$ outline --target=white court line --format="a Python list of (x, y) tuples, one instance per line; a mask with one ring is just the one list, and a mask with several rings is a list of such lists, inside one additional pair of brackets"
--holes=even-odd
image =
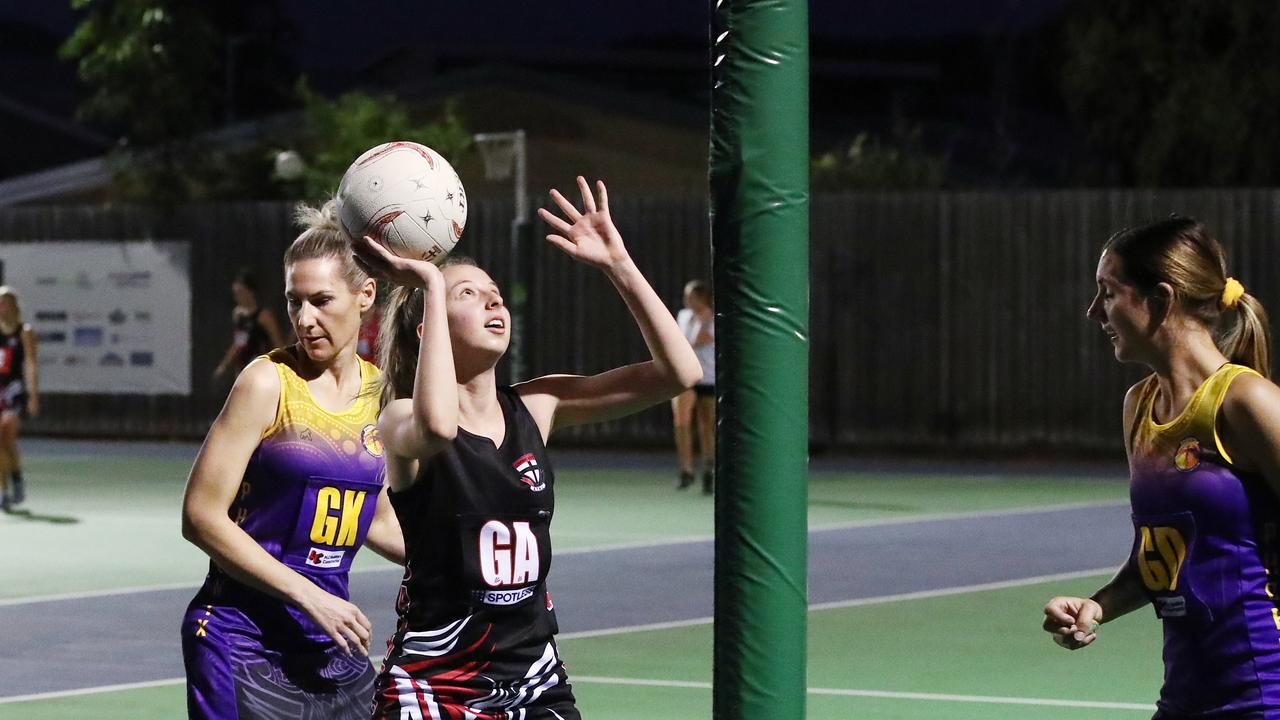
[(129, 690), (161, 687), (185, 683), (185, 677), (150, 681), (91, 687), (15, 696), (0, 697), (0, 704), (4, 704), (62, 698)]
[[(976, 592), (1019, 587), (1044, 583), (1071, 580), (1100, 575), (1113, 574), (1119, 566), (1108, 567), (1036, 576), (1011, 580), (952, 587), (898, 594), (868, 597), (843, 601), (809, 604), (808, 611), (818, 611), (939, 597)], [(586, 638), (712, 624), (712, 616), (691, 619), (558, 634), (557, 639), (564, 640)]]
[[(1130, 710), (1150, 712), (1156, 707), (1150, 704), (996, 696), (965, 695), (811, 687), (806, 689), (808, 694), (817, 695), (927, 701), (1040, 706), (1074, 708)], [(130, 690), (170, 686), (184, 683), (186, 678), (170, 678), (161, 680), (5, 697), (0, 697), (0, 704), (18, 703)], [(570, 679), (575, 684), (596, 684), (712, 690), (712, 684), (708, 682), (664, 680), (594, 676), (575, 676)]]
[[(79, 696), (130, 690), (163, 687), (185, 683), (185, 677), (178, 677), (149, 681), (100, 686), (15, 696), (6, 696), (0, 697), (0, 705), (4, 704)], [(383, 657), (379, 655), (372, 655), (368, 657), (376, 670)]]
[[(1156, 709), (1154, 704), (1035, 698), (882, 691), (834, 688), (819, 688), (809, 687), (806, 693), (814, 695), (932, 701), (1024, 705), (1075, 708), (1130, 710), (1150, 712)], [(574, 676), (569, 679), (574, 684), (603, 684), (633, 686), (681, 688), (711, 690), (713, 685), (708, 682), (680, 681), (592, 676)]]
[[(926, 514), (903, 517), (886, 517), (820, 525), (807, 528), (809, 533), (835, 530), (952, 520), (973, 519), (1128, 505), (1126, 501), (1084, 502), (1045, 506), (1025, 506), (992, 510)], [(198, 582), (170, 583), (19, 597), (0, 599), (0, 607), (70, 600), (75, 600), (150, 592), (184, 589), (196, 590), (202, 585), (202, 580)], [(557, 555), (576, 555), (607, 551), (654, 548), (700, 542), (711, 542), (715, 537), (702, 535), (571, 548), (555, 551)], [(350, 570), (351, 575), (377, 572), (404, 572), (399, 566), (363, 567)]]
[(0, 599), (0, 607), (67, 600), (77, 600), (147, 592), (151, 592), (182, 589), (198, 589), (202, 583), (183, 582), (179, 583), (158, 584), (88, 591), (83, 591)]
[(955, 520), (978, 519), (1027, 514), (1035, 514), (1096, 508), (1129, 506), (1130, 501), (1126, 499), (1110, 501), (1090, 501), (1049, 505), (1023, 506), (983, 510), (922, 514), (900, 517), (891, 516), (826, 524), (810, 527), (810, 531), (822, 531), (901, 524)]
[[(1114, 572), (1114, 567), (1029, 577), (1015, 580), (961, 586), (909, 593), (864, 598), (856, 600), (809, 605), (811, 611), (929, 598), (1038, 584), (1045, 582), (1062, 581)], [(184, 682), (185, 678), (173, 678), (147, 682), (84, 688), (19, 696), (0, 697), (0, 704), (74, 696), (133, 689), (165, 686)], [(621, 627), (599, 630), (559, 634), (557, 640), (565, 640), (596, 637), (710, 624), (713, 618), (706, 617), (688, 620)], [(956, 696), (847, 690), (809, 689), (810, 694), (865, 694), (869, 697), (900, 697), (904, 699), (944, 699), (959, 702), (998, 702), (998, 700), (963, 700), (982, 696)], [(625, 681), (634, 684), (668, 683), (672, 687), (695, 687), (674, 681), (637, 680)], [(585, 682), (610, 680), (585, 676), (571, 679)], [(1085, 702), (1081, 701), (1041, 701), (1032, 699), (1022, 704), (1037, 704), (1043, 702)], [(1015, 702), (1018, 698), (1006, 698), (1004, 702)], [(1134, 709), (1134, 705), (1119, 709)], [(620, 682), (624, 679), (610, 679)]]

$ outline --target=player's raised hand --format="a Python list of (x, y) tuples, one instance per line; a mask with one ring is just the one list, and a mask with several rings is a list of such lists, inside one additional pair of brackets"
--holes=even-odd
[(368, 656), (372, 632), (371, 623), (359, 608), (351, 603), (328, 593), (317, 587), (299, 606), (345, 652), (350, 656), (356, 651)]
[(545, 238), (573, 258), (589, 265), (603, 269), (630, 259), (622, 239), (610, 216), (606, 186), (601, 180), (596, 182), (596, 197), (583, 176), (577, 176), (577, 182), (583, 202), (582, 212), (556, 189), (550, 190), (550, 196), (564, 214), (563, 218), (541, 207), (537, 213), (554, 231)]
[(1045, 631), (1050, 633), (1055, 643), (1069, 650), (1076, 650), (1090, 645), (1097, 637), (1097, 629), (1103, 618), (1102, 607), (1094, 600), (1080, 597), (1060, 596), (1051, 599), (1044, 608), (1045, 619), (1042, 626)]
[(352, 242), (352, 250), (356, 264), (372, 277), (384, 279), (399, 285), (420, 288), (424, 288), (435, 282), (443, 282), (441, 272), (437, 266), (427, 261), (404, 258), (396, 255), (371, 237), (365, 236)]

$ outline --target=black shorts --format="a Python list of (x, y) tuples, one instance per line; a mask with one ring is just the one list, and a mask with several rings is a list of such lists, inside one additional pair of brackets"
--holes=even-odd
[(21, 380), (14, 380), (0, 388), (0, 415), (13, 414), (25, 417), (26, 413), (27, 394), (25, 390), (25, 383)]
[(693, 389), (697, 398), (702, 398), (704, 397), (715, 398), (715, 386), (713, 385), (697, 384)]

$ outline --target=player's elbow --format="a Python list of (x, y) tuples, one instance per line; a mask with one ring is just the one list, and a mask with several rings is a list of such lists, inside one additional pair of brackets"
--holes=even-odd
[(435, 448), (442, 447), (452, 442), (457, 437), (457, 423), (456, 418), (444, 418), (433, 416), (419, 419), (418, 425), (419, 435), (424, 445)]
[(702, 378), (703, 374), (699, 365), (695, 363), (691, 366), (676, 364), (660, 371), (653, 379), (652, 385), (655, 401), (670, 399), (695, 386)]
[(206, 513), (190, 506), (183, 508), (181, 528), (182, 537), (187, 541), (203, 549), (210, 530), (211, 522)]
[(182, 514), (181, 532), (183, 539), (193, 544), (199, 545), (199, 539), (202, 535), (199, 520), (189, 512), (185, 510)]
[(675, 394), (692, 388), (704, 378), (703, 370), (699, 364), (694, 363), (692, 364), (685, 364), (677, 368), (675, 375)]

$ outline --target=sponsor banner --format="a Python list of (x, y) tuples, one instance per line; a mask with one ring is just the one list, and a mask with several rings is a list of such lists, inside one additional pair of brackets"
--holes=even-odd
[(41, 391), (54, 393), (163, 394), (191, 394), (190, 365), (191, 292), (189, 278), (190, 243), (185, 241), (137, 242), (53, 241), (49, 242), (0, 244), (0, 281), (16, 289), (25, 321), (31, 324), (41, 344), (39, 358)]
[(321, 568), (331, 568), (340, 566), (345, 555), (345, 551), (334, 551), (321, 549), (312, 547), (306, 557), (306, 565)]
[(476, 600), (484, 604), (499, 606), (508, 606), (517, 604), (533, 596), (536, 587), (527, 587), (522, 589), (505, 591), (491, 590), (473, 591), (473, 595)]

